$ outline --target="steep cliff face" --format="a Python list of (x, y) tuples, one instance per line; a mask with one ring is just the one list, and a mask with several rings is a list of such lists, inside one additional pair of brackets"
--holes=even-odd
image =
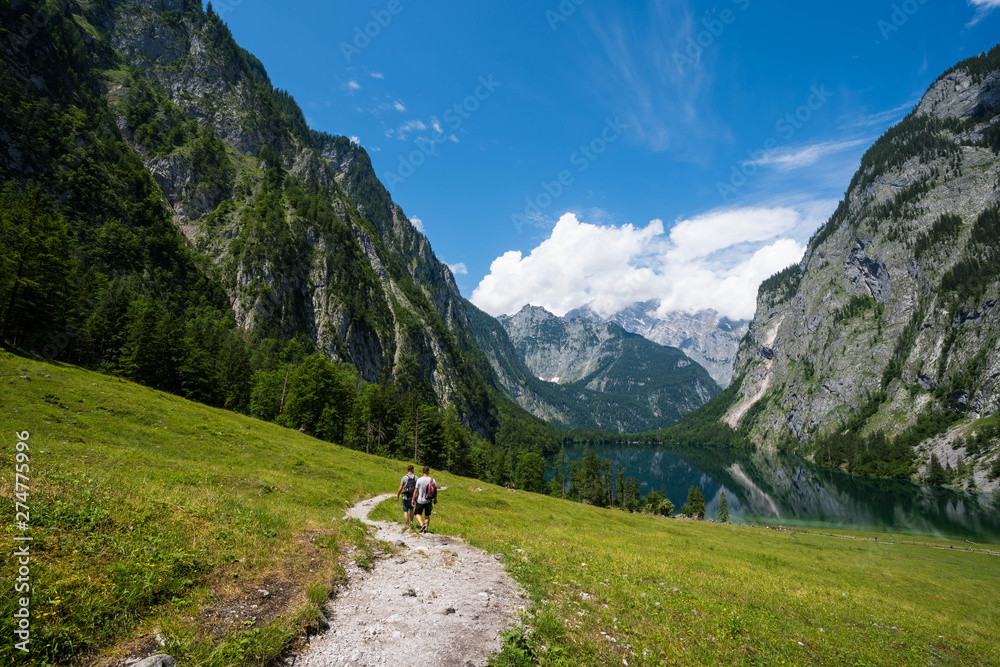
[[(499, 319), (519, 360), (540, 380), (558, 385), (578, 404), (586, 415), (600, 428), (620, 432), (648, 431), (670, 425), (680, 417), (708, 401), (720, 391), (706, 371), (678, 350), (655, 344), (614, 324), (596, 322), (583, 318), (566, 321), (538, 307), (527, 306), (518, 313)], [(618, 412), (597, 410), (598, 405), (612, 405), (617, 407)], [(590, 425), (573, 421), (574, 426)]]
[(649, 301), (634, 304), (605, 320), (587, 307), (568, 312), (564, 318), (570, 320), (582, 317), (598, 322), (609, 321), (619, 325), (628, 332), (638, 334), (660, 345), (678, 348), (708, 371), (717, 384), (724, 388), (730, 383), (741, 340), (748, 330), (749, 322), (745, 320), (732, 320), (710, 309), (692, 313), (677, 311), (659, 314), (659, 302)]
[(862, 458), (836, 441), (865, 438), (904, 463), (911, 443), (917, 443), (911, 473), (929, 476), (932, 457), (952, 469), (948, 474), (951, 484), (984, 490), (996, 488), (998, 441), (988, 419), (1000, 406), (996, 382), (1000, 375), (1000, 180), (1000, 108), (1000, 49), (962, 63), (936, 81), (914, 112), (870, 148), (839, 209), (811, 241), (802, 263), (765, 282), (759, 293), (756, 315), (739, 353), (734, 376), (740, 379), (739, 395), (724, 419), (732, 428), (740, 428), (762, 447), (797, 446), (832, 464), (855, 468)]
[[(195, 0), (105, 0), (56, 3), (24, 0), (1, 5), (0, 75), (4, 82), (0, 112), (0, 174), (5, 184), (36, 186), (59, 210), (83, 256), (74, 266), (82, 284), (73, 288), (77, 321), (97, 322), (86, 345), (71, 346), (83, 363), (102, 364), (106, 348), (117, 363), (126, 357), (121, 322), (140, 321), (131, 303), (141, 302), (169, 327), (190, 326), (202, 316), (227, 327), (230, 312), (244, 340), (300, 341), (302, 347), (354, 365), (370, 383), (390, 376), (404, 392), (417, 392), (429, 403), (455, 406), (465, 424), (489, 436), (497, 430), (499, 413), (513, 414), (484, 356), (473, 344), (467, 311), (451, 274), (376, 177), (366, 151), (348, 139), (310, 130), (299, 107), (287, 93), (273, 87), (260, 60), (237, 45), (221, 18)], [(191, 384), (184, 368), (170, 387)], [(60, 327), (56, 316), (46, 326)]]
[[(387, 372), (408, 386), (429, 388), (443, 405), (457, 399), (471, 419), (485, 426), (486, 396), (471, 376), (465, 355), (473, 351), (464, 305), (449, 269), (436, 258), (427, 240), (410, 222), (377, 179), (365, 150), (346, 139), (310, 131), (292, 98), (272, 86), (261, 62), (237, 45), (220, 19), (195, 3), (178, 0), (96, 3), (88, 17), (124, 61), (126, 68), (108, 72), (108, 97), (121, 130), (161, 187), (174, 211), (175, 223), (211, 262), (213, 275), (225, 289), (239, 325), (247, 330), (280, 332), (285, 337), (306, 336), (331, 358), (352, 362), (365, 380), (376, 381)], [(164, 146), (143, 126), (151, 120), (168, 131), (173, 116), (179, 126), (193, 125), (194, 139)]]

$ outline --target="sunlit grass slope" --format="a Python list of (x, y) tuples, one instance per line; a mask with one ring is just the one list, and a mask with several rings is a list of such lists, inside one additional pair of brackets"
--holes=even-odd
[[(338, 564), (350, 556), (364, 563), (385, 546), (368, 544), (358, 523), (341, 521), (343, 507), (363, 497), (394, 491), (404, 465), (332, 446), (297, 433), (75, 368), (40, 363), (0, 353), (0, 444), (4, 453), (0, 481), (5, 499), (13, 498), (15, 432), (29, 431), (32, 556), (32, 652), (26, 656), (13, 652), (10, 625), (16, 602), (10, 591), (0, 596), (0, 661), (71, 664), (157, 648), (152, 638), (158, 633), (182, 664), (256, 664), (274, 655), (315, 619), (318, 606), (343, 574)], [(993, 665), (1000, 631), (1000, 558), (981, 553), (637, 516), (504, 489), (436, 472), (442, 491), (433, 530), (463, 536), (471, 543), (496, 554), (533, 596), (535, 633), (530, 641), (512, 642), (502, 661), (522, 655), (541, 664), (665, 664)], [(5, 554), (14, 549), (14, 510), (8, 501), (0, 515)], [(15, 578), (14, 564), (5, 557), (0, 570), (5, 586)], [(383, 518), (398, 519), (394, 501), (375, 510)]]
[[(511, 570), (532, 593), (539, 632), (534, 659), (547, 664), (654, 665), (807, 665), (996, 665), (1000, 619), (1000, 557), (957, 549), (885, 544), (886, 534), (878, 543), (784, 531), (631, 515), (523, 493), (463, 487), (447, 490), (438, 525), (494, 552), (504, 553)], [(385, 503), (376, 511), (383, 519), (391, 516)]]

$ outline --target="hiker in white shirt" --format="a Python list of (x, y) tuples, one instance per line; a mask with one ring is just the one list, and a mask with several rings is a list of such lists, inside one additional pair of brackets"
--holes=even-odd
[(417, 481), (413, 496), (416, 519), (420, 526), (419, 532), (424, 533), (428, 532), (430, 522), (432, 505), (437, 503), (436, 490), (436, 481), (429, 474), (430, 466), (424, 466), (422, 471), (423, 475)]

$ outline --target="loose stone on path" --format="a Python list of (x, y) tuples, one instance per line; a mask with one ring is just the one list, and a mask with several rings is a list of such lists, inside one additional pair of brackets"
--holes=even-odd
[(394, 496), (387, 494), (364, 501), (349, 509), (346, 514), (378, 528), (376, 539), (397, 544), (399, 555), (378, 561), (370, 573), (353, 565), (348, 567), (349, 587), (324, 607), (331, 629), (313, 638), (308, 649), (297, 657), (295, 666), (310, 667), (381, 665), (427, 661), (442, 667), (484, 666), (490, 654), (500, 649), (500, 633), (512, 625), (526, 607), (527, 597), (492, 556), (469, 546), (457, 538), (434, 534), (400, 535), (400, 524), (368, 521), (368, 513), (379, 503)]

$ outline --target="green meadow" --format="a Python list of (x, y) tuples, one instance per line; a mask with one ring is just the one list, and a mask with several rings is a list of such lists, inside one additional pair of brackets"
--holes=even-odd
[[(0, 488), (3, 492), (0, 616), (0, 664), (105, 664), (116, 658), (168, 651), (183, 665), (267, 665), (315, 629), (321, 604), (338, 589), (349, 559), (368, 567), (393, 547), (373, 542), (360, 522), (342, 520), (343, 509), (360, 499), (395, 490), (405, 464), (337, 447), (286, 429), (69, 366), (39, 362), (0, 352)], [(456, 535), (496, 555), (532, 598), (531, 612), (511, 634), (495, 664), (590, 665), (995, 665), (1000, 624), (1000, 557), (956, 543), (880, 534), (878, 542), (837, 531), (780, 531), (629, 514), (496, 487), (435, 471), (442, 487), (433, 531)], [(14, 649), (17, 563), (10, 555), (30, 535), (30, 653)], [(17, 433), (28, 431), (27, 530), (15, 523), (15, 477)], [(398, 520), (394, 501), (376, 508), (375, 518)]]

